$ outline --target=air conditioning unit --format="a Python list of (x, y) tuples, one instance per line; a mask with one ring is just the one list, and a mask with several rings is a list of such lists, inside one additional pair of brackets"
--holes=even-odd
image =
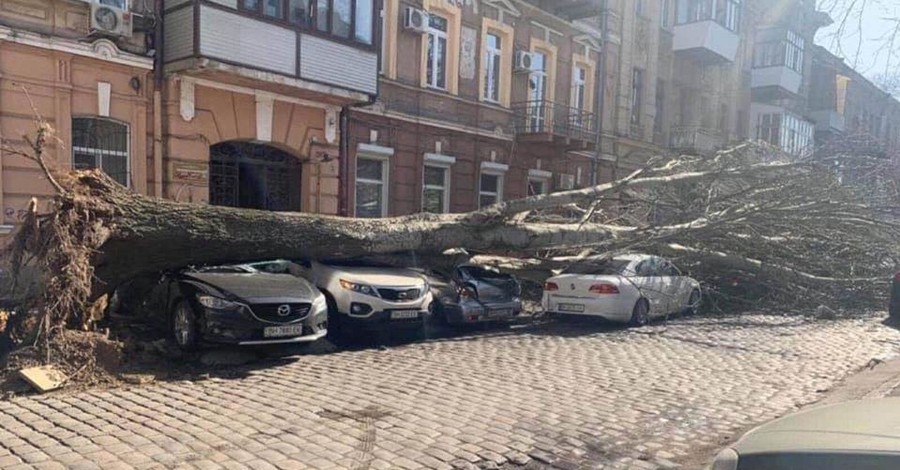
[(405, 17), (404, 26), (406, 30), (422, 33), (427, 32), (429, 20), (427, 12), (413, 7), (407, 7), (405, 11)]
[(557, 182), (557, 190), (570, 190), (574, 189), (575, 185), (575, 175), (569, 174), (559, 174)]
[(534, 70), (534, 54), (530, 52), (524, 51), (517, 51), (515, 57), (515, 71), (520, 72), (530, 72)]
[(116, 6), (108, 4), (114, 2), (105, 2), (101, 3), (100, 0), (95, 0), (91, 5), (90, 28), (92, 32), (101, 33), (107, 35), (125, 37), (131, 37), (133, 33), (132, 14), (128, 11)]

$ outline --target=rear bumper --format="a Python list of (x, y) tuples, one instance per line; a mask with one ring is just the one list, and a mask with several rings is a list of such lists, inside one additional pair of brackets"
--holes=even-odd
[(568, 297), (559, 296), (545, 293), (542, 302), (544, 311), (551, 314), (600, 317), (611, 321), (624, 322), (629, 321), (635, 304), (634, 300), (625, 298), (620, 295), (612, 295), (605, 297), (594, 298)]

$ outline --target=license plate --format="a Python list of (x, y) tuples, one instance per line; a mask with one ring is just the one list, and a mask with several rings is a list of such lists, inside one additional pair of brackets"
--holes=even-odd
[(496, 309), (494, 310), (490, 310), (489, 312), (489, 316), (494, 317), (501, 317), (512, 316), (513, 314), (513, 309)]
[(299, 336), (303, 334), (303, 325), (290, 325), (288, 326), (284, 326), (268, 327), (264, 328), (263, 335), (267, 338), (276, 337)]
[(413, 319), (418, 318), (419, 311), (412, 311), (401, 310), (397, 311), (391, 311), (391, 319)]
[(580, 304), (576, 304), (560, 303), (558, 306), (558, 310), (562, 312), (584, 312), (584, 305)]

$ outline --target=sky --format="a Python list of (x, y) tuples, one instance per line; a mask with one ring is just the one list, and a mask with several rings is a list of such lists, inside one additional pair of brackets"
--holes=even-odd
[[(834, 20), (834, 24), (820, 30), (816, 38), (816, 42), (832, 51), (868, 78), (872, 79), (883, 74), (900, 76), (900, 33), (896, 34), (896, 38), (892, 46), (891, 41), (892, 33), (897, 30), (900, 19), (900, 0), (818, 0), (818, 10), (827, 12)], [(841, 23), (845, 19), (843, 29)]]

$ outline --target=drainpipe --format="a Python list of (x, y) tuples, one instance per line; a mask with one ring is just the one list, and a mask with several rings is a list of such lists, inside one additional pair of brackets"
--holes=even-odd
[(155, 52), (154, 61), (153, 124), (153, 159), (154, 165), (153, 172), (154, 176), (153, 193), (155, 197), (163, 197), (163, 161), (164, 147), (163, 136), (165, 135), (164, 122), (162, 115), (164, 94), (163, 53), (163, 16), (164, 0), (155, 0), (155, 13), (154, 48)]

